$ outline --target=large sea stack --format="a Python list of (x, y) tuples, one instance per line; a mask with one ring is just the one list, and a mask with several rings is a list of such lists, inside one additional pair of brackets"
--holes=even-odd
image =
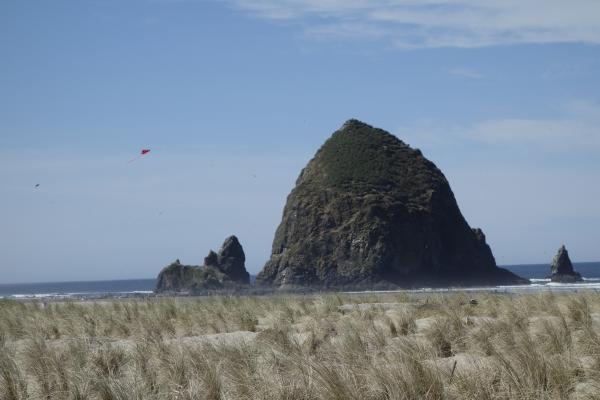
[(580, 274), (574, 270), (572, 263), (569, 257), (568, 252), (564, 245), (560, 247), (551, 264), (551, 278), (550, 276), (552, 282), (569, 283), (578, 282), (583, 280)]
[(201, 293), (205, 291), (240, 288), (249, 284), (249, 275), (245, 267), (245, 254), (236, 236), (230, 236), (223, 244), (218, 254), (211, 250), (205, 259), (203, 266), (182, 265), (178, 259), (166, 267), (159, 273), (155, 290), (156, 293), (175, 292)]
[(369, 288), (455, 285), (460, 286), (526, 283), (527, 281), (497, 266), (481, 229), (471, 229), (462, 215), (448, 183), (441, 171), (417, 150), (413, 149), (389, 133), (356, 120), (349, 120), (325, 142), (301, 173), (285, 205), (282, 221), (275, 234), (271, 257), (257, 277), (257, 283), (281, 288), (310, 287), (328, 288), (341, 287)]

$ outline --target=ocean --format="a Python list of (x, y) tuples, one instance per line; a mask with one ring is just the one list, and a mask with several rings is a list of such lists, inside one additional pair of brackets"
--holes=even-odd
[(132, 279), (128, 280), (85, 281), (57, 282), (33, 283), (11, 284), (0, 284), (0, 298), (11, 298), (15, 299), (24, 298), (90, 298), (113, 297), (143, 297), (152, 294), (156, 280), (154, 279)]
[(550, 266), (546, 264), (512, 265), (502, 267), (511, 271), (522, 277), (530, 279), (531, 285), (511, 286), (500, 286), (494, 290), (501, 290), (513, 292), (527, 292), (543, 290), (564, 291), (570, 291), (574, 292), (585, 289), (591, 290), (600, 291), (600, 262), (584, 262), (582, 263), (573, 263), (574, 270), (580, 273), (583, 278), (583, 282), (577, 283), (552, 283), (548, 277), (550, 274)]
[[(522, 277), (530, 279), (545, 279), (550, 273), (550, 266), (547, 264), (526, 264), (522, 265), (515, 265), (501, 266), (504, 268), (508, 269), (513, 272)], [(573, 263), (574, 269), (578, 272), (585, 278), (596, 279), (600, 279), (600, 262), (585, 262), (581, 263)]]
[[(128, 280), (86, 281), (9, 284), (0, 284), (0, 298), (16, 299), (53, 298), (73, 299), (94, 298), (144, 297), (151, 296), (155, 285), (155, 279), (132, 279)], [(552, 283), (548, 278), (550, 267), (546, 264), (512, 265), (502, 267), (531, 280), (531, 285), (509, 286), (500, 286), (492, 288), (471, 288), (467, 290), (487, 290), (516, 292), (544, 290), (576, 291), (582, 289), (589, 289), (600, 290), (600, 262), (589, 262), (585, 263), (574, 263), (574, 269), (580, 273), (584, 279), (583, 283), (568, 284)], [(429, 291), (425, 287), (423, 291)], [(436, 291), (440, 289), (430, 289)]]

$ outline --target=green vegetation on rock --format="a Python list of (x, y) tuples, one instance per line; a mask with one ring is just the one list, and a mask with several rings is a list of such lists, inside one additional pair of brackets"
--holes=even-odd
[(421, 195), (425, 191), (448, 184), (435, 166), (424, 158), (419, 150), (414, 150), (394, 136), (380, 129), (376, 129), (356, 120), (350, 120), (338, 131), (333, 134), (316, 154), (314, 161), (318, 170), (314, 181), (321, 183), (323, 187), (356, 193), (387, 192), (408, 198), (415, 195)]

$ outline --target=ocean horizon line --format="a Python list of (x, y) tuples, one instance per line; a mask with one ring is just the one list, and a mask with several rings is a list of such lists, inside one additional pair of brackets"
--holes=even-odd
[[(18, 282), (0, 282), (0, 287), (24, 285), (53, 284), (74, 284), (99, 283), (103, 283), (133, 281), (143, 281), (156, 280), (156, 277), (145, 277), (143, 278), (133, 278), (111, 279), (86, 279), (68, 280), (46, 281), (32, 281), (26, 282), (22, 281)], [(504, 268), (519, 267), (523, 268), (532, 267), (541, 267), (545, 266), (550, 267), (550, 262), (546, 263), (535, 263), (513, 264), (506, 264), (498, 265), (499, 268)], [(600, 260), (596, 261), (587, 261), (573, 262), (573, 266), (583, 266), (593, 264), (600, 264)], [(250, 277), (255, 277), (259, 273), (250, 273)]]
[(72, 280), (50, 281), (38, 281), (24, 282), (22, 281), (18, 282), (0, 283), (0, 287), (5, 286), (30, 285), (47, 284), (61, 284), (66, 283), (71, 284), (84, 283), (107, 283), (114, 282), (133, 281), (137, 281), (156, 280), (156, 276), (152, 278), (134, 278), (112, 279), (83, 280)]

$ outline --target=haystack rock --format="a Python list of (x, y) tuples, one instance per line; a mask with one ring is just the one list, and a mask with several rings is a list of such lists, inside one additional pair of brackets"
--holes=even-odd
[(218, 254), (211, 250), (205, 259), (203, 266), (182, 265), (178, 260), (163, 269), (158, 276), (155, 292), (183, 292), (196, 293), (208, 290), (233, 289), (249, 284), (249, 275), (245, 268), (245, 255), (241, 245), (235, 235), (226, 239)]
[(349, 120), (325, 142), (301, 173), (285, 205), (282, 221), (275, 234), (271, 257), (257, 277), (257, 284), (288, 288), (312, 286), (324, 288), (343, 287), (370, 288), (457, 285), (485, 285), (527, 283), (528, 281), (497, 267), (482, 230), (470, 228), (461, 213), (448, 183), (441, 171), (421, 154), (389, 133), (356, 120)]
[(556, 282), (569, 283), (581, 281), (583, 280), (581, 276), (578, 272), (574, 271), (572, 264), (567, 251), (564, 245), (559, 248), (557, 253), (553, 259), (551, 266), (551, 281)]

